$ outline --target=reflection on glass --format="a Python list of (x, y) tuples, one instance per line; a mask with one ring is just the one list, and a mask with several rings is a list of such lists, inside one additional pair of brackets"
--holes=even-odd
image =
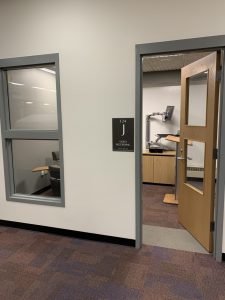
[(187, 145), (187, 150), (186, 171), (186, 183), (187, 183), (192, 186), (203, 192), (204, 175), (205, 161), (205, 143), (196, 141), (192, 141), (192, 145)]
[(188, 116), (187, 125), (198, 126), (205, 126), (206, 124), (206, 117), (207, 95), (207, 89), (208, 75), (208, 71), (204, 71), (206, 72), (201, 73), (189, 78), (189, 88), (188, 109)]
[(13, 140), (12, 142), (13, 164), (15, 193), (30, 195), (34, 195), (48, 197), (60, 197), (60, 172), (59, 149), (59, 142), (50, 140)]
[(11, 70), (7, 71), (8, 92), (10, 115), (10, 123), (12, 129), (51, 130), (58, 130), (57, 121), (57, 110), (56, 87), (55, 65), (49, 65), (44, 67), (27, 68)]

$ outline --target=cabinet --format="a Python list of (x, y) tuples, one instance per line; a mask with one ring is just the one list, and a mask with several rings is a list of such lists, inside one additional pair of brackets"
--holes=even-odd
[(143, 155), (142, 158), (142, 178), (143, 182), (152, 182), (154, 181), (153, 164), (153, 156), (145, 155)]
[(176, 160), (175, 155), (175, 151), (166, 151), (162, 153), (151, 153), (147, 152), (143, 153), (142, 158), (142, 181), (148, 183), (175, 184), (175, 164)]

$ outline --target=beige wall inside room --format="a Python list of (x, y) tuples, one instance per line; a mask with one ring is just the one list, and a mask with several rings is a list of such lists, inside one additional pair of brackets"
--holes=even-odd
[(187, 2), (176, 0), (167, 1), (127, 0), (116, 1), (106, 0), (57, 0), (53, 1), (49, 0), (0, 0), (0, 35), (1, 39), (0, 58), (15, 57), (59, 52), (60, 56), (60, 67), (65, 176), (66, 207), (62, 208), (7, 202), (5, 197), (2, 148), (0, 152), (0, 219), (31, 223), (135, 239), (135, 153), (112, 152), (112, 117), (134, 117), (135, 109), (135, 44), (160, 41), (224, 34), (225, 22), (224, 15), (225, 1), (199, 1), (191, 0)]
[[(143, 96), (142, 119), (142, 147), (143, 151), (146, 150), (146, 116), (154, 112), (163, 112), (166, 110), (166, 106), (170, 105), (174, 106), (174, 111), (172, 117), (172, 119), (164, 123), (161, 116), (151, 117), (150, 122), (150, 137), (151, 141), (155, 141), (158, 133), (176, 134), (180, 127), (180, 99), (181, 91), (180, 82), (181, 80), (180, 75), (180, 71), (174, 71), (170, 72), (168, 71), (166, 72), (161, 72), (143, 73)], [(166, 141), (163, 137), (160, 142), (165, 145), (171, 149), (175, 149), (176, 147), (175, 143)]]

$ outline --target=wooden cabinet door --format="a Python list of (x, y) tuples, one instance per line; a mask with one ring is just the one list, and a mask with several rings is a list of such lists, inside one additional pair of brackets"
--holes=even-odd
[(142, 158), (142, 181), (145, 182), (154, 182), (153, 170), (154, 168), (154, 160), (153, 156), (145, 155), (143, 155)]
[(175, 184), (175, 157), (163, 156), (155, 156), (154, 159), (154, 183), (171, 184)]

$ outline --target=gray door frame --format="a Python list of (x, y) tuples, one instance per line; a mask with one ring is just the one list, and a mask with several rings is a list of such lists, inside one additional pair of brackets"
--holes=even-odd
[[(216, 50), (225, 50), (225, 35), (221, 35), (219, 36), (214, 36), (170, 41), (142, 44), (136, 45), (136, 89), (135, 112), (135, 190), (136, 212), (136, 237), (135, 242), (136, 248), (140, 248), (142, 244), (142, 168), (141, 164), (142, 160), (142, 58), (147, 55), (154, 55), (190, 51), (198, 51), (207, 50), (211, 51)], [(218, 262), (222, 261), (223, 224), (224, 212), (225, 171), (225, 118), (221, 117), (225, 115), (225, 78), (224, 74), (225, 58), (223, 59), (221, 78), (220, 103), (218, 135), (218, 150), (217, 173), (217, 180), (215, 206), (215, 220), (214, 247), (213, 256)]]

